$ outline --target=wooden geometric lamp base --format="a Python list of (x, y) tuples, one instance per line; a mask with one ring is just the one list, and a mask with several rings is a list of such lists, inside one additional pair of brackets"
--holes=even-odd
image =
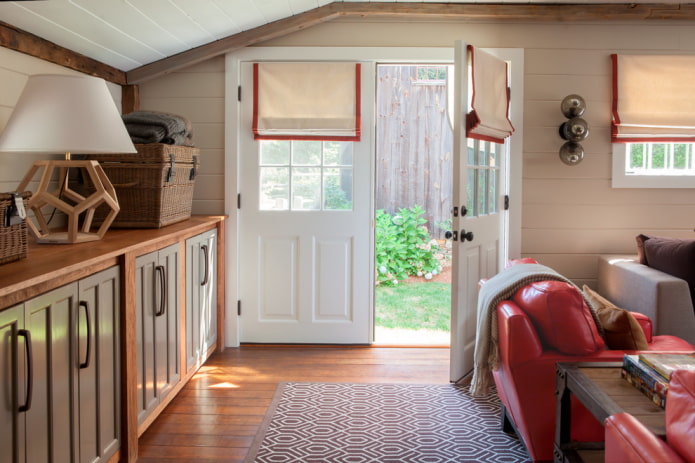
[[(70, 244), (101, 240), (120, 210), (114, 187), (97, 161), (75, 160), (51, 160), (47, 161), (35, 161), (16, 190), (23, 192), (39, 170), (43, 169), (37, 190), (33, 192), (27, 207), (33, 211), (38, 225), (28, 218), (26, 219), (28, 228), (39, 243)], [(86, 197), (70, 189), (67, 178), (69, 168), (82, 169), (95, 188), (95, 192)], [(65, 213), (68, 218), (67, 231), (51, 231), (40, 209), (47, 205)], [(104, 204), (111, 209), (97, 230), (92, 233), (91, 228), (96, 208)], [(52, 192), (47, 189), (56, 169), (59, 169), (59, 178), (58, 189)], [(63, 198), (72, 202), (65, 202)]]

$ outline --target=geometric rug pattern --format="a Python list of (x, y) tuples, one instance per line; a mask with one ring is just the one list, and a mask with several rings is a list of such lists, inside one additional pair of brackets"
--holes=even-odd
[(368, 462), (391, 463), (433, 463), (454, 462), (517, 463), (530, 461), (526, 450), (516, 437), (502, 432), (500, 421), (500, 404), (494, 389), (485, 397), (473, 397), (468, 392), (468, 386), (453, 385), (313, 383), (288, 382), (280, 384), (261, 430), (246, 462), (269, 463), (299, 462), (306, 463), (359, 463)]

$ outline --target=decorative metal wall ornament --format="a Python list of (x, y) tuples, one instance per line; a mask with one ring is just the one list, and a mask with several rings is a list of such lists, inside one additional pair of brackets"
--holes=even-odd
[(589, 134), (589, 130), (588, 123), (581, 117), (585, 111), (586, 107), (586, 103), (581, 96), (574, 94), (570, 94), (563, 99), (561, 103), (561, 112), (568, 120), (559, 126), (559, 135), (566, 141), (560, 149), (559, 156), (563, 163), (572, 166), (577, 164), (583, 160), (584, 154), (584, 150), (582, 146), (579, 142), (585, 140)]

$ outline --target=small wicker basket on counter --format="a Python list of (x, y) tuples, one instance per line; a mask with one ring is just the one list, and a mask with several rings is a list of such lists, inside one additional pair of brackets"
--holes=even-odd
[[(14, 204), (14, 195), (9, 193), (0, 193), (0, 264), (4, 264), (26, 258), (28, 247), (28, 240), (26, 219), (18, 223), (7, 226), (6, 220), (8, 212)], [(28, 201), (31, 196), (31, 192), (23, 192), (21, 195), (23, 199), (25, 210), (28, 210)]]
[[(109, 179), (114, 186), (120, 207), (120, 211), (111, 226), (113, 228), (159, 228), (188, 219), (191, 215), (193, 192), (199, 164), (200, 152), (198, 148), (176, 145), (155, 143), (151, 144), (135, 144), (138, 153), (116, 154), (96, 154), (84, 155), (85, 159), (98, 161)], [(98, 208), (94, 222), (103, 222), (104, 216)]]

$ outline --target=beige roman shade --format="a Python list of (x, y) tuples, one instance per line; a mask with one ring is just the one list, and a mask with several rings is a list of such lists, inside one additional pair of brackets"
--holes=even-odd
[(360, 97), (360, 64), (340, 62), (271, 62), (254, 64), (254, 98), (253, 131), (256, 139), (286, 139), (359, 141), (361, 120)]
[(501, 143), (513, 133), (514, 129), (508, 117), (509, 101), (507, 63), (482, 50), (469, 45), (468, 49), (470, 54), (472, 89), (471, 111), (466, 115), (466, 130), (468, 138)]
[(613, 85), (611, 138), (613, 143), (646, 142), (695, 142), (695, 56), (623, 55), (612, 54)]

